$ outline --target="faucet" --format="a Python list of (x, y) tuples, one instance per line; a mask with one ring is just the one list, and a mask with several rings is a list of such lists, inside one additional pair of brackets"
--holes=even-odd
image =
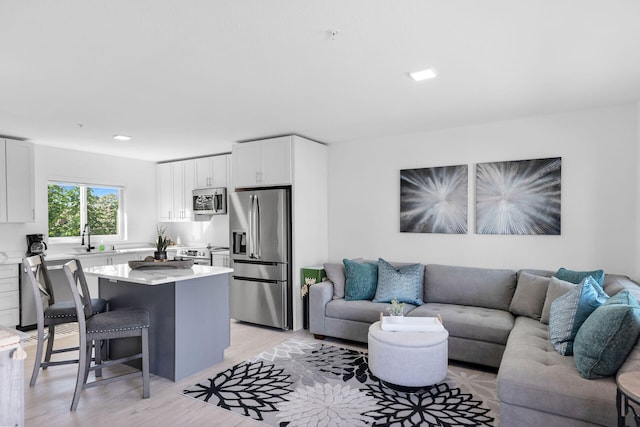
[(86, 223), (82, 233), (82, 236), (81, 245), (85, 245), (84, 237), (85, 239), (85, 232), (87, 236), (87, 252), (91, 252), (91, 249), (95, 249), (95, 247), (91, 246), (90, 239), (90, 228), (88, 223)]

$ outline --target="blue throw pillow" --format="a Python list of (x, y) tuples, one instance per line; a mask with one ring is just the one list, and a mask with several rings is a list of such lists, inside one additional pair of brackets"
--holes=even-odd
[(573, 349), (576, 366), (581, 376), (588, 379), (602, 378), (615, 375), (618, 370), (634, 347), (640, 333), (640, 305), (635, 297), (627, 290), (623, 290), (611, 298), (605, 303), (594, 311), (585, 321), (575, 337)]
[(386, 303), (391, 301), (396, 298), (401, 302), (417, 305), (424, 304), (421, 298), (422, 292), (422, 286), (424, 274), (424, 265), (420, 264), (412, 264), (396, 268), (381, 258), (378, 261), (378, 281), (374, 302)]
[(555, 274), (554, 276), (559, 279), (572, 283), (576, 284), (580, 284), (586, 277), (590, 276), (594, 278), (597, 283), (601, 286), (603, 286), (604, 278), (604, 270), (586, 271), (577, 271), (569, 270), (564, 268), (560, 268)]
[(559, 297), (551, 304), (549, 324), (549, 337), (556, 351), (562, 355), (569, 355), (573, 354), (573, 342), (580, 327), (593, 311), (607, 301), (608, 297), (597, 282), (589, 275), (574, 289)]
[(374, 263), (359, 263), (348, 259), (344, 259), (346, 281), (345, 290), (345, 300), (371, 300), (374, 296), (376, 291), (378, 276), (378, 266)]

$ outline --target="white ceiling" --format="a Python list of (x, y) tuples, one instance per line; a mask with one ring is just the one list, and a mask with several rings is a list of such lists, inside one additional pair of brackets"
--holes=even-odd
[[(294, 132), (329, 144), (358, 139), (413, 133), (426, 130), (638, 101), (640, 97), (640, 2), (635, 0), (235, 0), (58, 0), (0, 1), (0, 135), (19, 137), (41, 144), (157, 161), (228, 152), (232, 142)], [(412, 82), (406, 73), (430, 66), (437, 68), (439, 78), (419, 83)], [(112, 140), (114, 133), (134, 136), (128, 143)], [(334, 40), (330, 35), (331, 29), (340, 31)]]

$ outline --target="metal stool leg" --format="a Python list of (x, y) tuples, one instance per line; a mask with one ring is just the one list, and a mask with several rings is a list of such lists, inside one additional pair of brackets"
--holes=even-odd
[[(47, 347), (45, 355), (45, 362), (50, 362), (51, 356), (53, 351), (53, 347), (55, 335), (55, 326), (56, 325), (52, 324), (48, 326), (48, 330)], [(43, 369), (47, 369), (47, 365), (45, 365)]]
[(30, 382), (30, 386), (34, 386), (36, 382), (41, 365), (42, 361), (43, 348), (44, 342), (44, 328), (39, 325), (37, 336), (37, 347), (33, 370)]
[(143, 386), (143, 398), (147, 398), (150, 396), (149, 373), (149, 361), (148, 328), (143, 328), (141, 337), (142, 341), (142, 364)]

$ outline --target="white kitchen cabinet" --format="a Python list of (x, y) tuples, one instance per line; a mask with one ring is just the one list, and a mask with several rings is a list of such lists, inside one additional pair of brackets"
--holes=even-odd
[(164, 163), (158, 164), (157, 173), (158, 191), (158, 220), (162, 222), (189, 221), (192, 220), (192, 191), (195, 187), (195, 163), (192, 159), (183, 161)]
[(183, 220), (185, 217), (185, 162), (180, 161), (178, 162), (173, 162), (172, 165), (173, 175), (172, 179), (173, 205), (173, 219), (179, 221)]
[(31, 143), (7, 139), (0, 139), (0, 164), (3, 173), (0, 173), (0, 222), (22, 223), (35, 221), (35, 192), (33, 147)]
[(229, 155), (218, 155), (195, 159), (195, 188), (204, 188), (227, 187), (227, 174), (229, 158)]
[(234, 144), (232, 148), (232, 170), (234, 185), (237, 188), (247, 187), (289, 185), (293, 184), (292, 177), (292, 143), (295, 136), (280, 137)]
[(0, 325), (10, 327), (14, 327), (19, 324), (19, 269), (18, 265), (0, 265)]
[(213, 174), (213, 182), (212, 180), (213, 187), (227, 187), (229, 183), (228, 182), (228, 175), (230, 167), (230, 161), (231, 155), (229, 154), (225, 154), (227, 155), (213, 156), (213, 165), (214, 169)]
[(173, 213), (173, 186), (172, 167), (171, 163), (162, 163), (157, 165), (157, 188), (158, 210), (158, 220), (162, 222), (171, 221)]

